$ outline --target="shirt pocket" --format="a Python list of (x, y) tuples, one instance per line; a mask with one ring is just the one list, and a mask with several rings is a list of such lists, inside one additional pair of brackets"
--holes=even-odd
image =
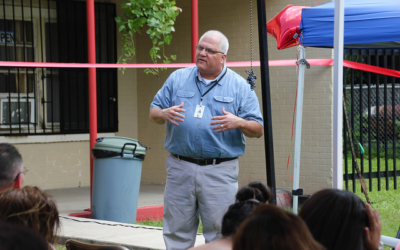
[(188, 108), (192, 106), (191, 102), (193, 102), (193, 98), (195, 94), (194, 92), (185, 90), (178, 90), (177, 92), (173, 106), (180, 105), (183, 101), (184, 103), (183, 109), (188, 110)]
[(212, 111), (213, 109), (213, 116), (218, 116), (223, 115), (222, 110), (223, 106), (225, 109), (225, 110), (236, 115), (236, 113), (234, 109), (234, 99), (233, 97), (223, 96), (214, 96), (214, 100), (212, 106), (213, 106)]

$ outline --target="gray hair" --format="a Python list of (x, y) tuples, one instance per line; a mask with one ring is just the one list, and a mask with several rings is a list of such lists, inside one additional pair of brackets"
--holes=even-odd
[(199, 42), (200, 44), (200, 42), (205, 36), (209, 35), (214, 36), (216, 35), (220, 37), (221, 39), (219, 46), (220, 51), (224, 53), (225, 54), (227, 54), (229, 47), (229, 42), (227, 38), (222, 32), (215, 30), (210, 30), (206, 32), (200, 37)]
[(7, 188), (12, 185), (13, 182), (18, 173), (22, 171), (23, 164), (22, 157), (18, 151), (13, 145), (6, 143), (0, 143), (0, 189)]

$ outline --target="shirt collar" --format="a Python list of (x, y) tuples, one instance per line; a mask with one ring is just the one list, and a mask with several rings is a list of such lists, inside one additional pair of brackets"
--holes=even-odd
[[(224, 75), (227, 69), (225, 63), (221, 72), (216, 79), (218, 80), (218, 84), (221, 85), (223, 84), (220, 81), (220, 80)], [(202, 81), (203, 79), (200, 73), (198, 67), (196, 73), (195, 77), (199, 80), (198, 81), (205, 83)]]

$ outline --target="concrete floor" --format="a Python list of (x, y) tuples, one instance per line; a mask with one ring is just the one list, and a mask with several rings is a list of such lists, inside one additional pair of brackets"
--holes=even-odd
[[(46, 192), (53, 196), (57, 204), (60, 215), (67, 215), (71, 213), (77, 213), (84, 212), (84, 209), (90, 208), (90, 187), (77, 187), (79, 188), (56, 189), (50, 190), (46, 190)], [(138, 202), (138, 207), (151, 206), (159, 205), (163, 205), (164, 185), (141, 184)]]

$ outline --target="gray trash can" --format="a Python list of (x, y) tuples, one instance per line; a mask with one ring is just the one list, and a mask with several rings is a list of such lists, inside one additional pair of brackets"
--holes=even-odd
[(98, 138), (92, 153), (94, 159), (93, 170), (92, 204), (91, 211), (91, 218), (96, 219), (106, 220), (126, 223), (136, 223), (136, 217), (137, 207), (141, 178), (142, 162), (145, 157), (145, 151), (149, 148), (138, 141), (134, 139), (119, 137), (106, 137), (102, 138)]

